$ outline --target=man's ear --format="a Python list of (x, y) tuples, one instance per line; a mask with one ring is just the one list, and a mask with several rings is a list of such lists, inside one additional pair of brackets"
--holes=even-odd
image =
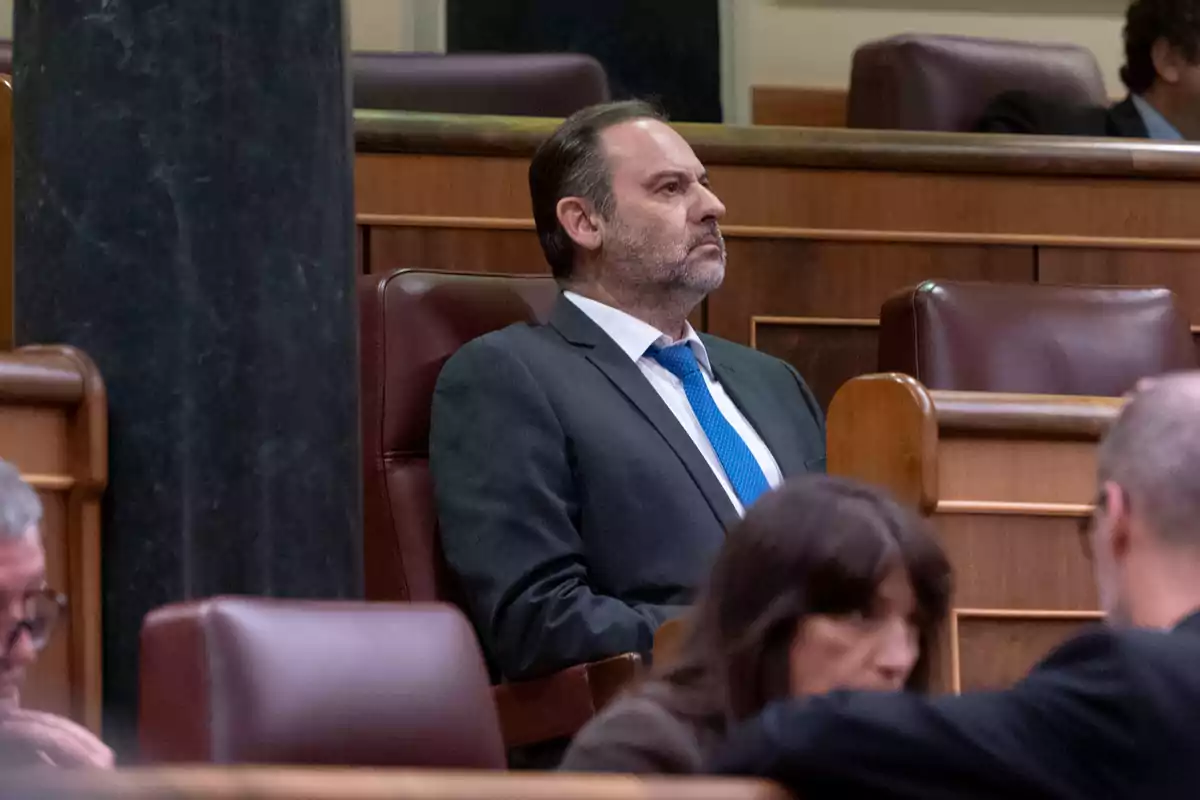
[(1181, 78), (1182, 71), (1187, 64), (1187, 60), (1182, 55), (1165, 37), (1159, 37), (1151, 48), (1151, 55), (1154, 66), (1159, 78), (1169, 84), (1177, 84)]
[(1113, 556), (1118, 559), (1124, 558), (1131, 548), (1134, 532), (1130, 513), (1129, 496), (1125, 489), (1115, 482), (1109, 481), (1104, 484), (1104, 493), (1106, 505), (1105, 513), (1111, 532), (1108, 544)]
[(569, 237), (582, 249), (590, 251), (598, 250), (602, 243), (602, 233), (594, 207), (585, 199), (577, 197), (567, 197), (560, 199), (556, 207), (557, 218)]

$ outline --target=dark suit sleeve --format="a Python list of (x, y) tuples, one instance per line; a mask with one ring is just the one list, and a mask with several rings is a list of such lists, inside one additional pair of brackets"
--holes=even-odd
[(780, 361), (788, 371), (792, 380), (796, 383), (804, 403), (806, 412), (814, 420), (819, 438), (818, 445), (819, 454), (807, 461), (806, 465), (808, 472), (826, 472), (826, 464), (825, 418), (819, 403), (810, 388), (794, 366), (787, 362)]
[(776, 780), (805, 798), (865, 796), (874, 791), (894, 797), (1134, 796), (1140, 712), (1129, 674), (1130, 666), (1115, 635), (1100, 630), (1069, 641), (1012, 691), (932, 698), (903, 693), (840, 693), (804, 701), (788, 701), (770, 706), (760, 717), (738, 729), (714, 759), (713, 772), (754, 775)]
[(627, 652), (649, 653), (657, 625), (680, 612), (676, 607), (630, 606), (590, 587), (584, 545), (575, 524), (579, 500), (569, 458), (569, 444), (553, 407), (527, 367), (517, 356), (483, 339), (464, 347), (442, 370), (434, 397), (430, 448), (441, 539), (446, 560), (462, 586), (485, 647), (507, 680), (539, 677), (569, 666)]

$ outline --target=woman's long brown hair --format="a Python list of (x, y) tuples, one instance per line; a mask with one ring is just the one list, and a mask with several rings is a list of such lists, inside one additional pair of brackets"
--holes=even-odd
[(808, 614), (870, 614), (881, 582), (896, 565), (906, 568), (916, 599), (920, 655), (907, 686), (921, 691), (927, 687), (931, 641), (949, 606), (952, 574), (945, 555), (923, 520), (875, 488), (841, 478), (814, 476), (797, 479), (761, 498), (730, 534), (690, 618), (681, 650), (668, 666), (658, 670), (645, 690), (666, 689), (664, 700), (674, 712), (701, 724), (720, 727), (752, 715), (766, 704), (789, 695), (789, 654), (797, 627)]

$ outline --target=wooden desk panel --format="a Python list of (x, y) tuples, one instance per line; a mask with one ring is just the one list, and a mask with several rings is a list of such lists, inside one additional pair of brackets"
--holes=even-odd
[[(1192, 278), (1200, 253), (1200, 147), (1146, 142), (932, 133), (695, 125), (678, 125), (704, 162), (729, 212), (723, 224), (730, 252), (726, 284), (709, 298), (700, 317), (710, 332), (784, 357), (801, 371), (824, 403), (847, 378), (874, 370), (878, 308), (890, 293), (929, 278), (1010, 281), (1141, 283), (1152, 280), (1175, 289), (1200, 323), (1200, 279)], [(475, 271), (547, 272), (533, 231), (526, 172), (533, 150), (557, 124), (554, 120), (357, 112), (356, 200), (364, 269), (379, 272), (404, 266)]]
[(755, 780), (706, 777), (670, 777), (560, 773), (328, 768), (226, 767), (203, 767), (125, 770), (98, 773), (45, 770), (17, 771), (5, 775), (0, 784), (0, 800), (26, 800), (31, 797), (54, 798), (61, 800), (361, 800), (787, 800), (792, 796), (777, 785)]
[(831, 404), (828, 419), (828, 471), (882, 485), (930, 517), (955, 572), (955, 593), (951, 616), (938, 638), (933, 672), (936, 688), (949, 691), (1010, 685), (1065, 637), (1100, 618), (1091, 567), (1081, 540), (1080, 525), (1091, 512), (1095, 488), (1095, 454), (1098, 441), (1124, 402), (1115, 398), (1080, 398), (929, 391), (907, 375), (862, 376), (843, 386)]

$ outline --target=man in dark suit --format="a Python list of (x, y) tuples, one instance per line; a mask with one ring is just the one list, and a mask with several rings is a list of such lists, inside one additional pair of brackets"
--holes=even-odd
[(1110, 623), (1069, 640), (1011, 690), (931, 698), (899, 693), (844, 693), (774, 705), (735, 733), (714, 760), (714, 772), (761, 775), (784, 783), (801, 797), (953, 798), (1194, 798), (1200, 790), (1200, 484), (1200, 376), (1195, 373), (1162, 378), (1135, 395), (1100, 447), (1096, 509), (1084, 532), (1102, 603)]
[(1009, 92), (993, 100), (976, 128), (981, 132), (1110, 137), (1145, 138), (1168, 141), (1200, 140), (1200, 0), (1135, 0), (1128, 9), (1124, 36), (1127, 61), (1120, 74), (1131, 94), (1112, 108), (1065, 106), (1053, 98), (1025, 92)]
[(537, 151), (529, 171), (537, 234), (562, 291), (547, 325), (518, 325), (484, 336), (461, 349), (444, 367), (435, 393), (430, 449), (442, 544), (449, 567), (460, 582), (485, 650), (501, 678), (527, 679), (625, 652), (649, 654), (657, 626), (680, 613), (706, 575), (728, 529), (755, 498), (788, 476), (824, 468), (823, 428), (820, 409), (802, 379), (790, 365), (753, 350), (693, 331), (686, 317), (724, 278), (725, 248), (718, 224), (725, 211), (687, 142), (643, 102), (624, 102), (584, 109), (565, 122)]

